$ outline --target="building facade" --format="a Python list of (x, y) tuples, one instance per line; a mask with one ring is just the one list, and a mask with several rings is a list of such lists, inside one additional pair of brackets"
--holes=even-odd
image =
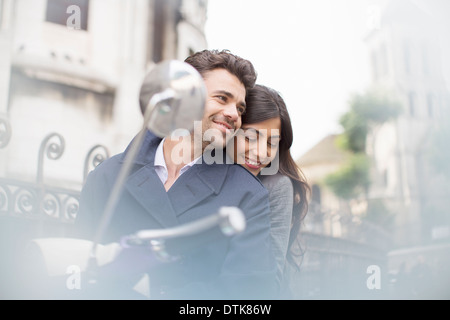
[(142, 127), (143, 118), (139, 107), (139, 94), (141, 83), (148, 71), (160, 61), (171, 59), (184, 60), (188, 54), (206, 48), (206, 41), (203, 30), (206, 17), (207, 0), (0, 0), (0, 251), (3, 263), (0, 269), (0, 297), (8, 299), (22, 298), (24, 293), (20, 291), (21, 275), (16, 271), (20, 254), (32, 238), (66, 236), (78, 210), (80, 191), (89, 171), (106, 158), (122, 151)]
[(449, 75), (447, 68), (449, 61), (445, 51), (449, 44), (448, 37), (433, 8), (422, 5), (420, 1), (402, 1), (389, 1), (382, 12), (380, 22), (365, 38), (372, 66), (372, 85), (377, 88), (391, 92), (402, 105), (402, 112), (397, 119), (373, 128), (368, 137), (368, 152), (374, 163), (372, 184), (370, 194), (370, 199), (383, 199), (389, 210), (395, 213), (395, 243), (399, 246), (417, 245), (442, 238), (449, 238), (448, 226), (440, 225), (446, 221), (436, 221), (434, 214), (442, 215), (445, 207), (443, 199), (448, 197), (448, 184), (435, 171), (429, 161), (429, 152), (434, 129), (439, 126), (442, 119), (450, 115)]
[(138, 97), (141, 82), (147, 72), (159, 61), (169, 59), (183, 60), (191, 53), (207, 47), (204, 32), (207, 4), (207, 0), (133, 0), (129, 1), (109, 0), (1, 0), (0, 6), (0, 107), (2, 136), (9, 141), (0, 151), (0, 177), (34, 182), (39, 170), (38, 157), (41, 145), (45, 139), (49, 138), (48, 144), (63, 151), (57, 161), (45, 158), (43, 179), (45, 183), (71, 188), (80, 189), (83, 182), (85, 157), (91, 149), (98, 145), (104, 146), (103, 153), (107, 156), (121, 152), (141, 127), (142, 117), (139, 106)]

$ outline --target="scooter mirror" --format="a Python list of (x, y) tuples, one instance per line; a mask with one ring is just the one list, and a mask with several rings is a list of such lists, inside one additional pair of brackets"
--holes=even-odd
[(194, 127), (194, 122), (202, 119), (206, 97), (206, 88), (202, 77), (198, 71), (190, 65), (184, 62), (176, 60), (167, 60), (156, 64), (152, 70), (145, 77), (141, 87), (139, 100), (141, 112), (144, 116), (145, 126), (152, 132), (161, 138), (167, 136), (177, 129), (183, 129), (190, 133)]

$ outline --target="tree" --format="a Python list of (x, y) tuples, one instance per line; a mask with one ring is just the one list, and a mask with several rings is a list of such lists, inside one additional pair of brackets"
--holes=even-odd
[(367, 135), (370, 128), (377, 124), (381, 124), (397, 117), (401, 111), (401, 106), (390, 94), (380, 91), (376, 91), (372, 89), (364, 94), (355, 94), (350, 100), (350, 110), (341, 116), (340, 123), (344, 130), (339, 139), (339, 146), (346, 150), (357, 153), (365, 153), (366, 149), (366, 145)]
[[(366, 152), (367, 137), (370, 130), (377, 125), (398, 117), (401, 111), (401, 105), (393, 96), (386, 92), (372, 90), (368, 90), (365, 94), (354, 94), (349, 101), (350, 110), (341, 116), (340, 121), (343, 131), (338, 137), (337, 142), (338, 146), (350, 154), (347, 160), (338, 171), (327, 176), (324, 182), (332, 191), (337, 196), (342, 199), (347, 200), (359, 198), (362, 194), (367, 199), (368, 191), (371, 183), (370, 178), (370, 160)], [(373, 215), (385, 206), (378, 204), (376, 211), (374, 206), (370, 211), (370, 219), (377, 220)]]
[(342, 167), (340, 170), (327, 176), (325, 179), (325, 183), (332, 191), (337, 196), (342, 199), (348, 200), (357, 197), (361, 192), (365, 194), (370, 183), (369, 172), (369, 164), (368, 157), (362, 153), (351, 154), (346, 163)]

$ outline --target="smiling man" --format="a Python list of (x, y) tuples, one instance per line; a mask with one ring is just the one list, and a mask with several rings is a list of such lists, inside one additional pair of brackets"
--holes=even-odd
[[(180, 175), (184, 172), (184, 168), (199, 159), (208, 146), (215, 149), (223, 149), (227, 142), (241, 126), (241, 117), (245, 110), (245, 101), (246, 89), (252, 86), (255, 78), (249, 76), (254, 73), (253, 68), (250, 64), (246, 64), (240, 63), (249, 68), (246, 72), (232, 68), (226, 65), (209, 70), (202, 71), (201, 74), (204, 80), (207, 91), (206, 103), (203, 117), (201, 122), (202, 132), (195, 132), (187, 139), (177, 139), (165, 138), (163, 144), (164, 156), (166, 164), (165, 171), (167, 178), (164, 185), (167, 191)], [(196, 68), (195, 55), (185, 60)], [(188, 151), (188, 158), (174, 150)], [(195, 143), (195, 141), (202, 141), (202, 144)], [(178, 161), (181, 157), (185, 161)], [(180, 144), (187, 144), (181, 147)]]
[[(208, 163), (203, 161), (205, 150), (210, 144), (219, 151), (223, 149), (227, 141), (241, 125), (241, 117), (245, 110), (246, 90), (254, 86), (256, 79), (256, 72), (250, 62), (227, 51), (205, 50), (194, 54), (185, 60), (203, 76), (207, 90), (206, 102), (201, 129), (202, 144), (193, 143), (197, 135), (192, 132), (188, 139), (159, 138), (150, 132), (147, 133), (124, 189), (123, 194), (117, 205), (102, 242), (106, 243), (118, 241), (122, 236), (132, 234), (138, 230), (172, 227), (194, 221), (217, 212), (221, 206), (235, 206), (243, 211), (247, 225), (243, 232), (231, 237), (211, 241), (185, 254), (181, 260), (150, 269), (150, 295), (152, 299), (263, 299), (272, 298), (277, 290), (275, 260), (271, 249), (268, 192), (257, 178), (240, 165), (221, 162)], [(75, 227), (84, 238), (92, 239), (107, 200), (129, 148), (124, 152), (105, 161), (89, 174), (81, 196), (80, 207)], [(190, 150), (189, 155), (180, 162), (173, 158), (174, 150)]]

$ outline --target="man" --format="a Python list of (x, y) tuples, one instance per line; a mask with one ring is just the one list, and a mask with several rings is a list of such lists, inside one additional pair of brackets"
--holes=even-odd
[[(143, 229), (155, 229), (171, 227), (193, 221), (214, 213), (222, 206), (236, 206), (242, 210), (246, 219), (246, 229), (241, 233), (232, 237), (219, 239), (187, 253), (178, 261), (153, 268), (150, 272), (151, 299), (249, 299), (272, 298), (276, 285), (276, 269), (270, 242), (269, 204), (267, 191), (255, 177), (240, 165), (221, 163), (207, 164), (202, 153), (212, 144), (217, 151), (223, 149), (232, 132), (241, 127), (241, 116), (245, 109), (245, 90), (255, 85), (256, 73), (250, 62), (226, 51), (205, 50), (188, 57), (185, 61), (194, 67), (203, 77), (207, 91), (207, 95), (202, 125), (202, 136), (208, 131), (213, 137), (199, 146), (193, 142), (198, 138), (192, 133), (189, 139), (172, 139), (168, 137), (162, 140), (151, 133), (147, 133), (105, 235), (101, 241), (105, 243), (117, 241), (122, 237)], [(91, 172), (83, 189), (76, 226), (87, 238), (92, 239), (110, 192), (128, 150), (105, 161)], [(174, 158), (175, 150), (189, 150), (189, 157), (185, 154), (181, 162)]]

